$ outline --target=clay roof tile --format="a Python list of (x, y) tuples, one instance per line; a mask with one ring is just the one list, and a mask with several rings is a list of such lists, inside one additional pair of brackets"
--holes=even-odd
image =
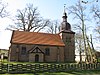
[(65, 46), (65, 45), (61, 39), (59, 34), (55, 34), (43, 33), (33, 32), (19, 31), (14, 31), (12, 35), (11, 42), (12, 43), (16, 43), (23, 44), (21, 43), (26, 44), (30, 44), (43, 45), (48, 45), (61, 46)]

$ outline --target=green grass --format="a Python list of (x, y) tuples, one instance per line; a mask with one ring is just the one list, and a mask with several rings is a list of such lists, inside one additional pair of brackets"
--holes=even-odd
[(30, 74), (0, 74), (1, 75), (100, 75), (100, 71), (73, 71), (71, 72), (65, 72), (53, 73), (47, 73), (49, 72), (42, 73)]
[[(54, 63), (50, 62), (44, 62), (46, 63), (42, 62), (37, 63), (39, 62), (8, 62), (7, 58), (6, 60), (5, 58), (2, 62), (3, 64), (9, 64), (7, 63), (12, 64), (58, 64), (56, 63), (58, 62), (52, 62)], [(66, 63), (68, 64), (77, 64), (75, 63)], [(59, 64), (66, 64), (64, 63), (58, 63)], [(0, 63), (1, 63), (1, 62), (0, 62)]]

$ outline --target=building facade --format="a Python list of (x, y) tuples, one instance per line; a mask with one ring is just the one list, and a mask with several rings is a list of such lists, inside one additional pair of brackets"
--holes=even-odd
[(9, 60), (11, 61), (15, 61), (32, 62), (75, 62), (75, 42), (74, 38), (75, 32), (71, 31), (71, 26), (67, 21), (67, 15), (65, 11), (63, 15), (63, 20), (61, 24), (61, 28), (60, 33), (56, 34), (42, 33), (33, 32), (17, 31), (13, 31), (11, 41), (11, 45), (9, 51)]

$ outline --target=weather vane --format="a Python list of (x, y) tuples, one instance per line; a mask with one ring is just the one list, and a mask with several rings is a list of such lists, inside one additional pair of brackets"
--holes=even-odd
[(66, 5), (66, 4), (64, 4), (64, 11), (65, 13)]
[(96, 2), (98, 2), (98, 0), (87, 1), (81, 0), (81, 2), (86, 4)]

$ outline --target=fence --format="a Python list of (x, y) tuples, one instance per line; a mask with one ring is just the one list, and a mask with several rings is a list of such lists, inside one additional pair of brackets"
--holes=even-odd
[(42, 72), (62, 72), (73, 71), (77, 71), (81, 70), (79, 71), (84, 70), (100, 70), (100, 63), (96, 63), (98, 64), (0, 64), (0, 73), (35, 73), (39, 72), (37, 73)]

